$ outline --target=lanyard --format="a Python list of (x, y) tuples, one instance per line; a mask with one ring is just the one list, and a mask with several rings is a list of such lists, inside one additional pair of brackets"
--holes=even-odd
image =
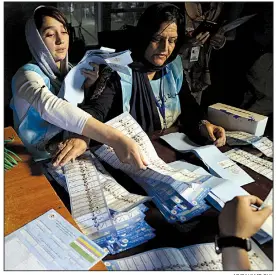
[(157, 99), (156, 100), (156, 96), (155, 99), (156, 105), (158, 108), (162, 117), (163, 117), (164, 123), (165, 128), (166, 128), (166, 124), (165, 109), (165, 95), (163, 79), (163, 69), (162, 71), (162, 75), (160, 81), (160, 87), (159, 94), (161, 101), (161, 106), (159, 103)]

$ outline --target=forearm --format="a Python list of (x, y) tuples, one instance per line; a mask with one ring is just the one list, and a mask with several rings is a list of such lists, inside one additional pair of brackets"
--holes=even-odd
[(114, 128), (99, 121), (92, 117), (90, 117), (87, 121), (83, 129), (82, 134), (83, 135), (90, 138), (94, 140), (108, 145), (112, 147), (113, 147), (115, 143), (123, 137), (123, 135), (121, 132)]
[(222, 251), (222, 258), (223, 270), (250, 270), (250, 263), (248, 258), (248, 254), (246, 250), (236, 247), (229, 247), (227, 248), (223, 248)]
[(42, 119), (62, 129), (79, 134), (81, 133), (85, 124), (87, 120), (91, 116), (79, 108), (56, 96), (50, 91), (48, 89), (43, 79), (37, 73), (30, 71), (20, 71), (16, 76), (14, 80), (15, 86), (14, 92), (16, 97), (20, 103), (17, 108), (20, 114), (19, 118), (24, 117), (29, 108), (30, 105), (38, 112)]

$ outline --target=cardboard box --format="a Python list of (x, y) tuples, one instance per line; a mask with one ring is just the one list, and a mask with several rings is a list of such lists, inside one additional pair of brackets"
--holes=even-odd
[(216, 103), (208, 107), (208, 120), (212, 123), (223, 127), (227, 130), (234, 131), (243, 131), (252, 134), (256, 136), (262, 136), (264, 133), (268, 118), (268, 117), (241, 109), (224, 104), (220, 103)]

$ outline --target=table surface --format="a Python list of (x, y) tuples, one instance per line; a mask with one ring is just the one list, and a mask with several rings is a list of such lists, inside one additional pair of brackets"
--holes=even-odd
[[(11, 150), (20, 156), (24, 160), (15, 167), (4, 174), (4, 232), (5, 236), (13, 232), (51, 209), (54, 209), (68, 221), (77, 228), (79, 229), (72, 217), (70, 213), (54, 190), (49, 182), (43, 174), (41, 169), (41, 165), (34, 163), (30, 155), (26, 150), (21, 141), (11, 126), (4, 129), (4, 138), (7, 139), (14, 136), (15, 138), (14, 142), (9, 146)], [(91, 270), (106, 270), (106, 268), (102, 261), (93, 266)]]

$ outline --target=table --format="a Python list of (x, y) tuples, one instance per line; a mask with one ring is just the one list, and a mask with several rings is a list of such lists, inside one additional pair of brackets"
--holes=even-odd
[[(8, 127), (4, 129), (4, 138), (7, 139), (13, 136), (16, 138), (10, 146), (11, 150), (20, 156), (23, 161), (9, 171), (5, 172), (4, 183), (4, 233), (5, 236), (11, 233), (51, 209), (54, 209), (68, 221), (77, 228), (79, 229), (72, 216), (54, 190), (51, 185), (42, 172), (41, 165), (35, 164), (32, 160), (31, 155), (26, 150), (22, 142), (12, 127)], [(100, 262), (90, 269), (93, 270), (107, 270), (103, 262)]]
[[(215, 235), (218, 233), (218, 218), (219, 212), (213, 208), (212, 208), (200, 215), (180, 225), (169, 224), (152, 202), (146, 204), (150, 209), (146, 213), (146, 222), (155, 229), (156, 237), (152, 239), (148, 242), (139, 246), (112, 256), (108, 255), (105, 260), (117, 259), (133, 255), (145, 251), (161, 247), (173, 247), (180, 248), (185, 246), (207, 242), (214, 242)], [(187, 161), (196, 165), (204, 166), (204, 164), (192, 153), (181, 154), (170, 147), (164, 141), (159, 138), (161, 134), (156, 132), (152, 135), (151, 140), (159, 157), (167, 163), (182, 159)], [(242, 187), (247, 191), (265, 200), (273, 185), (272, 181), (244, 166), (240, 166), (256, 181)], [(146, 195), (143, 189), (130, 178), (120, 171), (114, 169), (107, 165), (105, 166), (112, 174), (115, 179), (129, 191), (137, 194)], [(269, 242), (260, 246), (266, 255), (273, 261), (273, 239)], [(171, 128), (162, 133), (162, 135), (178, 131), (178, 127), (174, 128)], [(228, 151), (231, 147), (225, 146), (219, 149), (223, 152)]]

